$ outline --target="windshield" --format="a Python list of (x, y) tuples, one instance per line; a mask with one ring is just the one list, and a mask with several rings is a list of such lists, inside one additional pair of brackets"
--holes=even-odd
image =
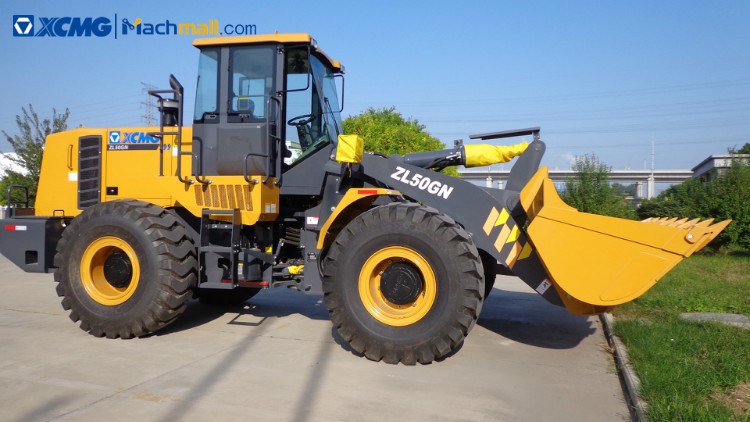
[(326, 67), (316, 58), (312, 56), (313, 70), (313, 74), (316, 84), (319, 88), (321, 97), (323, 98), (324, 108), (324, 116), (329, 129), (334, 135), (334, 143), (339, 135), (343, 133), (339, 107), (340, 106), (337, 93), (335, 81), (335, 75), (330, 69)]
[[(334, 81), (334, 73), (323, 65), (315, 56), (310, 57), (307, 48), (287, 49), (286, 102), (286, 135), (285, 144), (288, 152), (284, 164), (292, 165), (328, 144), (337, 140), (337, 136), (342, 133), (342, 129), (336, 85)], [(311, 67), (307, 58), (311, 58)]]

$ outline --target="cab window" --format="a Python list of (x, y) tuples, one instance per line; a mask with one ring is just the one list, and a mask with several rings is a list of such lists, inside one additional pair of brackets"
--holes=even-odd
[(196, 101), (194, 111), (194, 122), (208, 123), (217, 122), (216, 116), (218, 112), (218, 73), (219, 53), (219, 49), (208, 49), (202, 51), (199, 59), (197, 88), (196, 93)]
[(229, 104), (228, 117), (230, 122), (235, 121), (249, 122), (256, 121), (265, 121), (266, 102), (273, 91), (274, 61), (274, 48), (270, 46), (254, 46), (250, 47), (239, 47), (230, 49), (230, 71), (232, 76), (229, 82)]

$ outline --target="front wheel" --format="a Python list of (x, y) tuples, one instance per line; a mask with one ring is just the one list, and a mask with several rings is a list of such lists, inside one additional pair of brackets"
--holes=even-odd
[(342, 338), (349, 342), (352, 348), (372, 360), (407, 364), (428, 363), (449, 353), (460, 345), (477, 320), (483, 302), (484, 284), (482, 264), (477, 250), (467, 233), (451, 219), (435, 210), (414, 204), (397, 203), (375, 208), (357, 217), (341, 231), (332, 245), (324, 263), (324, 299), (332, 321)]

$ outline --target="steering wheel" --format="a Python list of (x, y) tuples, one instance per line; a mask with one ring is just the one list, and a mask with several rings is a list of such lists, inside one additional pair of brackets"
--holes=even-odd
[(298, 127), (306, 125), (312, 122), (316, 119), (316, 116), (312, 114), (306, 114), (291, 118), (287, 123), (288, 125)]

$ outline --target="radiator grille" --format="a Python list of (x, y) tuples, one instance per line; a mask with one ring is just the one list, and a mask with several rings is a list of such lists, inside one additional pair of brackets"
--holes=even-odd
[(101, 172), (101, 136), (86, 136), (79, 138), (78, 165), (78, 209), (84, 209), (100, 202)]
[(252, 211), (252, 202), (250, 189), (249, 185), (216, 185), (212, 184), (207, 186), (195, 185), (193, 186), (196, 204), (197, 206), (210, 208), (233, 209), (237, 208)]

